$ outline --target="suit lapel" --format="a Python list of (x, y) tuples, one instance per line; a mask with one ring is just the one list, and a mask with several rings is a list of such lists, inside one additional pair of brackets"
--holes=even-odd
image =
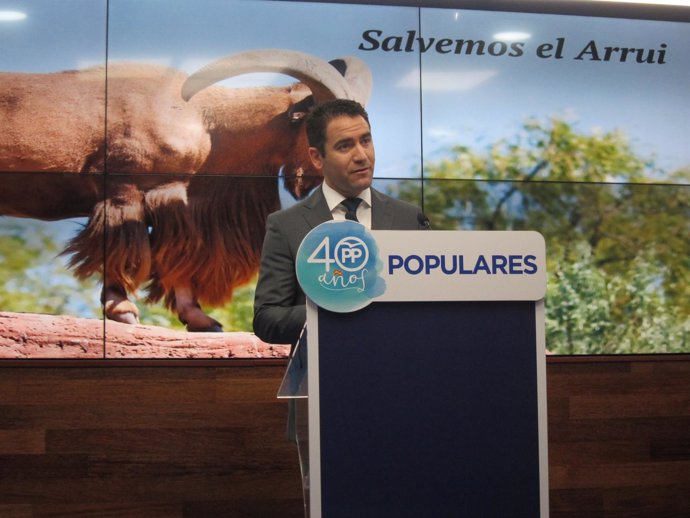
[(326, 221), (333, 219), (320, 186), (303, 204), (303, 216), (310, 228), (313, 228)]

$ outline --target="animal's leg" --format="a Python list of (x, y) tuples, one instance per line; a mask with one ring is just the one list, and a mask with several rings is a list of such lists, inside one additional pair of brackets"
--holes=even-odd
[(104, 306), (104, 310), (106, 318), (116, 321), (129, 324), (139, 324), (139, 311), (135, 304), (128, 300), (124, 289), (118, 286), (104, 286), (102, 296)]
[(105, 281), (102, 296), (105, 317), (111, 320), (131, 324), (137, 324), (139, 313), (137, 307), (127, 299), (127, 293), (134, 293), (139, 285), (149, 277), (151, 258), (149, 239), (144, 215), (143, 194), (136, 186), (131, 183), (113, 180), (108, 187), (107, 197), (95, 205), (86, 225), (70, 242), (63, 254), (72, 254), (69, 263), (78, 278), (84, 279), (99, 273)]
[(186, 325), (188, 331), (193, 332), (223, 332), (222, 325), (217, 321), (206, 315), (201, 309), (192, 292), (191, 286), (187, 285), (182, 286), (175, 286), (174, 290), (175, 300), (175, 310), (177, 311), (180, 321)]

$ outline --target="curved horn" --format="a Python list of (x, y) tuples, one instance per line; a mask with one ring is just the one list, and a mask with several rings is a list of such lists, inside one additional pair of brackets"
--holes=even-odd
[(335, 98), (354, 99), (348, 82), (335, 68), (325, 61), (302, 52), (280, 49), (264, 49), (243, 52), (227, 56), (209, 64), (189, 76), (183, 84), (181, 93), (184, 100), (188, 100), (201, 90), (215, 83), (228, 78), (247, 73), (264, 72), (280, 73), (288, 75), (297, 79), (309, 87), (316, 101), (320, 102)]
[(349, 86), (349, 90), (351, 94), (351, 98), (357, 101), (365, 107), (371, 94), (373, 81), (371, 72), (368, 66), (361, 60), (353, 56), (342, 57), (328, 62), (333, 66), (343, 75)]

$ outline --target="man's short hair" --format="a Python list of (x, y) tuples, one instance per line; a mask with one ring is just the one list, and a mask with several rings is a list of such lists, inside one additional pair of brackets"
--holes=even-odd
[(326, 129), (329, 122), (335, 118), (343, 116), (355, 117), (362, 116), (370, 127), (368, 113), (361, 104), (356, 101), (344, 99), (335, 99), (315, 106), (311, 109), (306, 118), (306, 128), (309, 145), (317, 149), (323, 157), (325, 153)]

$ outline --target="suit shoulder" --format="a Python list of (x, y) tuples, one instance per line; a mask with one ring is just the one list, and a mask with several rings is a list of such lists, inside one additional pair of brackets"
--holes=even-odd
[(406, 201), (398, 199), (382, 193), (376, 190), (377, 195), (379, 196), (397, 210), (408, 212), (414, 212), (415, 214), (421, 212), (421, 210), (418, 206)]
[(393, 198), (391, 198), (393, 204), (394, 204), (402, 209), (416, 213), (420, 212), (421, 210), (418, 206), (406, 201)]
[(307, 199), (304, 199), (289, 207), (281, 209), (269, 214), (268, 219), (275, 221), (280, 221), (291, 218), (302, 212), (303, 208), (307, 201)]

